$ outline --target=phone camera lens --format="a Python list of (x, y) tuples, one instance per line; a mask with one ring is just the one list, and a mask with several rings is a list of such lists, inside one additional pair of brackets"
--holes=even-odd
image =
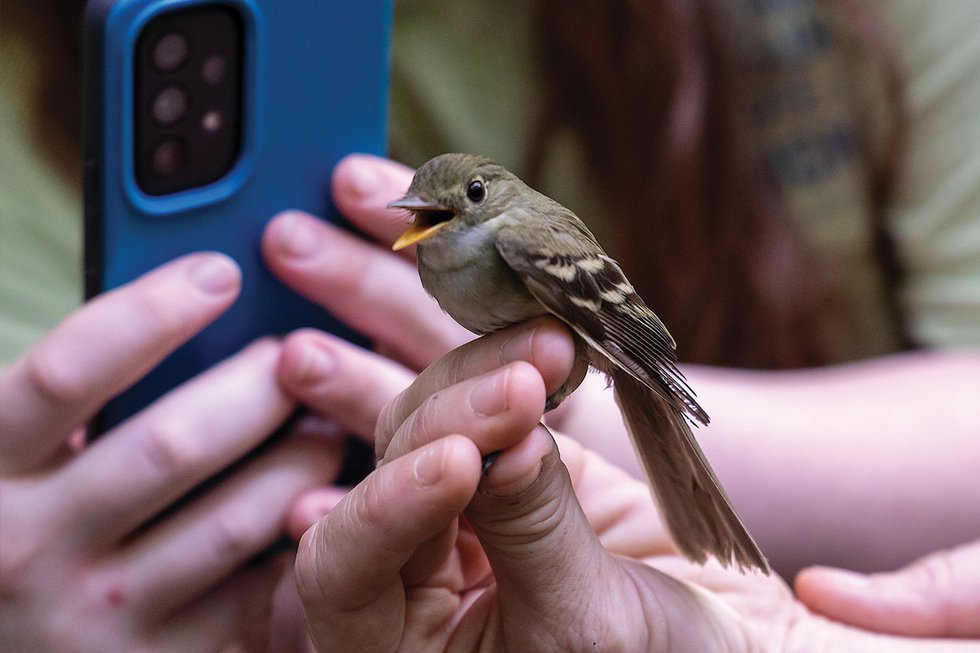
[(203, 63), (201, 67), (201, 78), (208, 84), (215, 85), (221, 82), (225, 77), (227, 70), (227, 60), (222, 56), (218, 55), (214, 55), (207, 58)]
[(161, 125), (171, 125), (175, 123), (185, 115), (187, 108), (187, 95), (183, 90), (175, 86), (170, 86), (161, 91), (153, 101), (152, 110), (152, 117)]
[(154, 65), (162, 72), (170, 72), (175, 70), (181, 66), (187, 59), (189, 52), (189, 47), (187, 39), (182, 34), (176, 33), (171, 33), (162, 37), (156, 44), (154, 48), (152, 57)]
[(170, 139), (159, 144), (155, 149), (152, 156), (152, 168), (154, 173), (160, 177), (170, 177), (184, 168), (186, 161), (185, 151), (183, 146), (178, 140)]

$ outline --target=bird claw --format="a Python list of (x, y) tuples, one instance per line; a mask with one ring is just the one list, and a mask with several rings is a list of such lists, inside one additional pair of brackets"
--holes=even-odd
[(500, 455), (501, 451), (497, 451), (486, 455), (482, 458), (481, 475), (484, 477), (488, 476), (489, 471)]

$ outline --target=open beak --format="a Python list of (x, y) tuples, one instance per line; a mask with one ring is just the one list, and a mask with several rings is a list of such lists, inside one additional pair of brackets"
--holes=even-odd
[(395, 242), (392, 246), (393, 251), (397, 251), (430, 237), (447, 224), (456, 216), (452, 208), (417, 195), (408, 195), (390, 203), (386, 207), (408, 210), (415, 215), (415, 220), (408, 228)]

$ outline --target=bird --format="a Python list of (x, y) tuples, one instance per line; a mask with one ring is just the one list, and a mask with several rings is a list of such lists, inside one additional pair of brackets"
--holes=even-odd
[[(608, 256), (583, 221), (568, 208), (532, 188), (501, 165), (482, 155), (450, 153), (434, 157), (417, 169), (405, 196), (388, 204), (388, 208), (408, 211), (415, 219), (391, 247), (397, 251), (415, 244), (418, 270), (422, 286), (455, 321), (479, 336), (541, 316), (553, 316), (568, 326), (576, 342), (576, 355), (608, 377), (666, 526), (679, 551), (690, 560), (704, 565), (710, 555), (726, 566), (771, 573), (769, 564), (741, 521), (692, 433), (691, 424), (708, 425), (709, 418), (677, 365), (676, 343), (664, 324), (637, 293), (616, 260)], [(546, 410), (556, 407), (582, 379), (579, 375), (548, 398)]]

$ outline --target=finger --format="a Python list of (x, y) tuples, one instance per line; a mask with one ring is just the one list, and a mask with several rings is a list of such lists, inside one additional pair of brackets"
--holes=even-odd
[(386, 246), (390, 246), (405, 229), (410, 219), (404, 212), (388, 209), (386, 204), (406, 194), (415, 172), (411, 168), (390, 160), (370, 155), (355, 154), (345, 158), (335, 167), (332, 178), (332, 197), (339, 210), (360, 230), (373, 236)]
[(575, 345), (568, 331), (558, 322), (550, 318), (542, 318), (493, 333), (468, 343), (452, 351), (425, 369), (411, 386), (385, 407), (378, 419), (375, 431), (376, 451), (383, 452), (397, 429), (408, 416), (431, 395), (462, 380), (485, 373), (512, 362), (523, 361), (531, 363), (539, 372), (549, 395), (559, 388), (572, 371), (575, 358)]
[(0, 381), (0, 465), (7, 472), (27, 471), (44, 462), (63, 446), (71, 433), (90, 418), (105, 401), (136, 381), (164, 357), (204, 327), (230, 305), (240, 289), (240, 271), (229, 257), (211, 253), (186, 256), (151, 272), (124, 287), (101, 296), (71, 315), (36, 346), (16, 362)]
[(272, 599), (289, 559), (284, 554), (271, 559), (263, 559), (250, 564), (214, 591), (184, 607), (169, 618), (159, 623), (148, 638), (147, 650), (180, 653), (227, 651), (266, 651), (268, 646)]
[(274, 372), (278, 361), (279, 345), (271, 340), (261, 340), (207, 372), (176, 389), (99, 440), (51, 480), (62, 502), (53, 513), (75, 532), (80, 546), (89, 547), (114, 543), (185, 494), (188, 490), (251, 451), (287, 418), (294, 406), (276, 381)]
[(311, 489), (301, 494), (292, 504), (286, 517), (286, 531), (294, 540), (299, 541), (304, 533), (333, 509), (351, 489), (346, 487), (328, 486)]
[(166, 614), (217, 585), (248, 560), (267, 548), (283, 535), (286, 518), (296, 497), (305, 491), (327, 482), (340, 469), (341, 453), (336, 447), (304, 438), (287, 441), (269, 453), (251, 462), (229, 479), (128, 545), (110, 565), (118, 577), (118, 592), (131, 598), (135, 607), (150, 619), (155, 615)]
[[(502, 453), (491, 468), (466, 512), (467, 519), (482, 544), (493, 571), (504, 628), (507, 632), (527, 633), (529, 637), (540, 636), (543, 631), (555, 633), (567, 630), (568, 619), (577, 615), (585, 616), (596, 594), (600, 595), (598, 578), (606, 588), (615, 587), (618, 570), (604, 550), (577, 501), (567, 471), (561, 462), (555, 442), (545, 427), (539, 426), (517, 445)], [(515, 642), (515, 650), (529, 650)]]
[(869, 630), (914, 637), (980, 637), (980, 541), (951, 550), (934, 553), (896, 572), (866, 575), (838, 569), (816, 567), (804, 570), (798, 575), (795, 585), (799, 599), (812, 610), (832, 619)]
[(430, 396), (403, 421), (386, 447), (378, 450), (378, 456), (386, 464), (408, 452), (451, 433), (463, 433), (474, 442), (483, 455), (502, 450), (513, 445), (536, 425), (543, 413), (545, 400), (545, 388), (539, 372), (530, 364), (520, 361), (479, 376), (462, 381)]
[(404, 626), (405, 592), (400, 573), (418, 547), (449, 527), (470, 500), (480, 477), (481, 460), (476, 447), (465, 437), (450, 436), (413, 452), (378, 469), (354, 489), (322, 520), (306, 533), (301, 541), (296, 563), (297, 588), (303, 601), (311, 634), (319, 650), (394, 650), (401, 639)]
[(323, 221), (299, 212), (288, 212), (273, 218), (263, 237), (263, 253), (270, 268), (289, 285), (371, 339), (392, 348), (410, 365), (421, 367), (451, 348), (472, 338), (471, 334), (448, 317), (422, 287), (414, 264)]
[(284, 342), (278, 372), (281, 383), (296, 399), (335, 421), (346, 431), (371, 441), (376, 421), (384, 405), (411, 383), (415, 375), (402, 366), (374, 353), (357, 347), (335, 336), (312, 330), (303, 330), (292, 334)]
[(282, 651), (289, 651), (297, 653), (315, 653), (307, 629), (304, 617), (302, 604), (296, 588), (293, 566), (295, 555), (290, 554), (291, 561), (273, 595), (273, 608), (270, 627), (270, 643), (261, 653), (274, 653)]

